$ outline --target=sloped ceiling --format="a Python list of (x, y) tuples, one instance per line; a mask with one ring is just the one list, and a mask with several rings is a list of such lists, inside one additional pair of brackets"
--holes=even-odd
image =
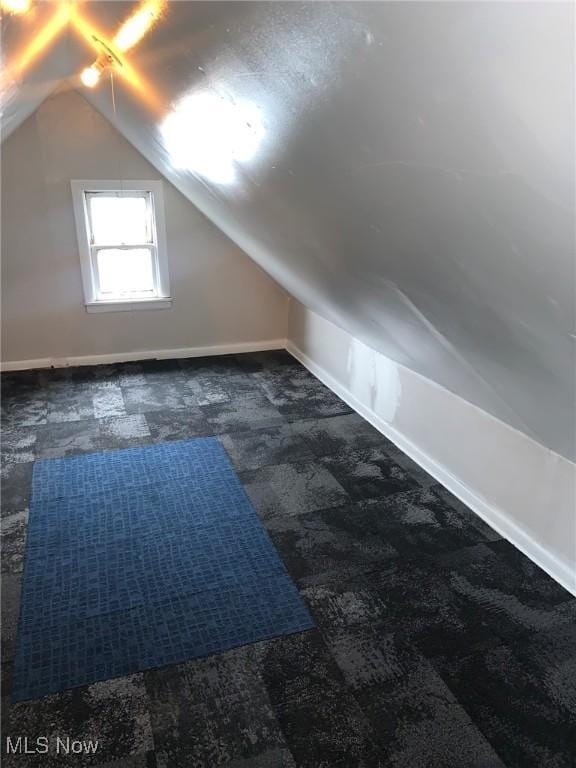
[[(138, 88), (114, 77), (114, 101), (107, 77), (93, 91), (81, 87), (76, 75), (95, 58), (92, 51), (69, 30), (14, 84), (4, 88), (4, 127), (9, 133), (63, 77), (80, 90), (163, 174), (297, 299), (391, 358), (433, 380), (569, 458), (574, 458), (575, 355), (574, 168), (574, 57), (572, 4), (562, 3), (456, 2), (265, 2), (170, 2), (161, 21), (128, 57), (141, 78)], [(82, 13), (110, 38), (134, 3), (98, 2), (82, 4)], [(33, 23), (11, 18), (4, 30), (6, 60), (42, 20), (38, 15)]]

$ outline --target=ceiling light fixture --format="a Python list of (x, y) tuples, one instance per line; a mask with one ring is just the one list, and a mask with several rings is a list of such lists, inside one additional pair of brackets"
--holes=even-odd
[[(104, 42), (109, 38), (84, 14), (84, 9), (89, 3), (82, 4), (66, 0), (55, 1), (51, 4), (56, 5), (56, 10), (44, 25), (40, 27), (38, 32), (25, 42), (23, 46), (15, 51), (0, 70), (0, 94), (13, 86), (14, 82), (23, 78), (26, 73), (54, 42), (70, 23), (71, 28), (92, 48), (97, 50), (97, 57), (91, 66), (85, 68), (78, 78), (86, 87), (95, 88), (106, 68), (114, 69), (131, 89), (136, 92), (143, 103), (159, 117), (164, 116), (166, 106), (163, 98), (143, 75), (113, 43)], [(35, 5), (28, 0), (0, 0), (0, 10), (4, 11), (10, 4), (18, 3), (20, 8), (24, 8), (23, 2), (27, 2), (33, 12)], [(153, 16), (156, 20), (166, 4), (166, 0), (155, 0), (155, 7), (159, 11)], [(147, 4), (141, 4), (140, 10)]]
[(159, 18), (166, 4), (166, 0), (145, 0), (131, 17), (124, 22), (110, 43), (105, 42), (102, 38), (94, 34), (91, 35), (93, 44), (100, 52), (95, 62), (80, 73), (80, 81), (87, 87), (92, 88), (97, 85), (103, 72), (108, 68), (116, 67), (120, 69), (124, 66), (121, 54), (125, 52), (137, 44)]
[(92, 88), (97, 85), (105, 69), (115, 66), (121, 69), (123, 65), (121, 60), (111, 47), (95, 34), (91, 34), (92, 40), (96, 48), (101, 50), (98, 57), (94, 63), (89, 67), (85, 68), (80, 75), (81, 82), (87, 87)]
[(102, 73), (102, 70), (94, 64), (86, 68), (81, 72), (80, 77), (81, 81), (86, 87), (91, 88), (95, 87), (99, 81)]

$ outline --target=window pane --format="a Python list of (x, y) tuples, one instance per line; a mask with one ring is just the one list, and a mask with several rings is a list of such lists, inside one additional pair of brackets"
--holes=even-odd
[(149, 242), (148, 209), (146, 197), (141, 196), (127, 197), (129, 196), (98, 195), (88, 197), (89, 202), (92, 228), (93, 244), (140, 244)]
[(110, 248), (108, 249), (99, 249), (97, 253), (97, 265), (101, 298), (108, 298), (129, 294), (141, 294), (154, 295), (155, 291), (153, 271), (153, 259), (151, 249), (145, 248), (121, 249)]

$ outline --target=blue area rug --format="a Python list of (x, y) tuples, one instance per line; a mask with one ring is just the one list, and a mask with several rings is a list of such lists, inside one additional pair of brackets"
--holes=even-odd
[(150, 668), (175, 663), (260, 640), (312, 628), (314, 622), (256, 514), (220, 443), (214, 438), (199, 439), (35, 462), (13, 689), (13, 700), (27, 699)]

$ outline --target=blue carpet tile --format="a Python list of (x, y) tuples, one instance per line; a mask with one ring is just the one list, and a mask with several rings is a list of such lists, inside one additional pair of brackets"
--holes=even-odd
[(33, 698), (101, 680), (177, 662), (313, 627), (312, 619), (253, 508), (220, 443), (214, 438), (200, 438), (145, 447), (37, 461), (34, 470), (13, 689), (14, 701)]

